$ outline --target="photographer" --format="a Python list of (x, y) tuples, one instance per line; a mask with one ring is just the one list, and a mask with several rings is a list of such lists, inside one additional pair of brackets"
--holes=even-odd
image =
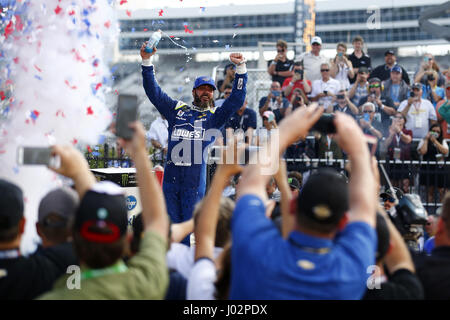
[(372, 102), (375, 106), (375, 116), (377, 120), (381, 122), (383, 131), (387, 131), (390, 124), (390, 116), (394, 115), (396, 111), (393, 100), (390, 97), (382, 95), (383, 86), (379, 78), (371, 78), (369, 81), (369, 95), (365, 98), (361, 98), (359, 102), (359, 106), (363, 105), (367, 102)]
[(398, 108), (398, 112), (401, 112), (407, 118), (406, 127), (409, 131), (410, 129), (413, 133), (413, 137), (417, 138), (421, 138), (425, 137), (428, 132), (431, 125), (437, 122), (437, 117), (436, 112), (432, 104), (427, 100), (422, 98), (422, 84), (416, 82), (412, 87), (411, 94), (412, 96), (402, 102)]
[(283, 40), (278, 40), (276, 46), (277, 50), (277, 54), (274, 60), (270, 60), (268, 63), (268, 67), (267, 71), (272, 77), (272, 81), (277, 81), (281, 87), (287, 77), (292, 77), (293, 74), (292, 69), (294, 63), (293, 60), (289, 60), (287, 57), (287, 42)]
[(282, 85), (282, 89), (285, 97), (289, 100), (291, 100), (293, 91), (299, 88), (303, 93), (303, 95), (311, 93), (311, 81), (308, 80), (302, 66), (301, 62), (295, 62), (293, 70), (294, 71), (294, 75), (285, 79)]
[(433, 70), (430, 70), (425, 73), (424, 77), (425, 81), (425, 85), (424, 83), (422, 88), (423, 92), (422, 98), (424, 99), (428, 99), (433, 105), (435, 108), (439, 101), (445, 98), (445, 92), (443, 88), (437, 86), (438, 76), (437, 72)]
[[(426, 135), (420, 142), (417, 149), (419, 153), (423, 157), (423, 161), (443, 161), (448, 156), (449, 150), (448, 146), (445, 140), (443, 140), (441, 128), (439, 124), (435, 123), (430, 127), (430, 131)], [(436, 172), (435, 165), (427, 165), (427, 171), (431, 170), (432, 174), (424, 172), (420, 174), (420, 184), (423, 185), (428, 186), (428, 202), (430, 203), (434, 202), (434, 196), (435, 186), (437, 186), (439, 191), (439, 203), (443, 197), (444, 192), (444, 188), (447, 188), (449, 184), (447, 173), (443, 171), (441, 175)], [(434, 175), (437, 175), (436, 180)]]
[(440, 71), (440, 69), (433, 55), (428, 53), (424, 55), (424, 56), (419, 68), (414, 77), (414, 82), (425, 84), (427, 84), (427, 81), (425, 73), (432, 70), (436, 71), (438, 75), (437, 76), (438, 79), (437, 84), (440, 88), (441, 87), (446, 83), (445, 77)]
[(359, 110), (358, 109), (351, 101), (348, 96), (348, 93), (344, 90), (340, 90), (337, 95), (336, 98), (337, 103), (333, 106), (330, 105), (328, 108), (327, 113), (334, 113), (338, 111), (341, 112), (345, 113), (355, 118), (355, 116), (359, 114)]
[(306, 107), (309, 102), (306, 96), (303, 92), (303, 91), (299, 89), (295, 89), (292, 94), (290, 101), (290, 105), (288, 111), (287, 109), (286, 115), (290, 113), (294, 110), (300, 107)]
[(289, 101), (284, 97), (283, 97), (280, 84), (276, 81), (273, 81), (271, 85), (270, 92), (266, 97), (262, 97), (259, 103), (259, 113), (262, 118), (265, 111), (272, 111), (275, 115), (277, 123), (284, 117), (289, 106)]
[(320, 67), (321, 79), (313, 81), (312, 86), (312, 91), (310, 95), (312, 101), (318, 101), (319, 105), (323, 105), (323, 108), (327, 109), (332, 102), (332, 100), (339, 91), (341, 86), (340, 82), (334, 79), (330, 75), (330, 67), (328, 63), (322, 63)]
[(359, 120), (359, 124), (365, 134), (371, 135), (376, 137), (380, 140), (383, 136), (382, 131), (383, 131), (382, 126), (382, 124), (378, 121), (374, 119), (375, 113), (375, 106), (374, 104), (370, 102), (366, 102), (362, 107), (363, 117)]
[(341, 84), (341, 89), (348, 90), (350, 86), (349, 78), (353, 78), (355, 74), (353, 70), (353, 66), (351, 62), (346, 54), (347, 50), (346, 44), (341, 42), (337, 44), (337, 50), (336, 48), (337, 53), (335, 57), (331, 62), (331, 69), (330, 73), (332, 77), (339, 81)]
[(356, 77), (356, 81), (351, 85), (349, 92), (349, 97), (355, 105), (359, 106), (362, 98), (366, 98), (368, 95), (369, 88), (369, 84), (367, 80), (369, 76), (369, 71), (366, 67), (362, 66), (358, 70)]

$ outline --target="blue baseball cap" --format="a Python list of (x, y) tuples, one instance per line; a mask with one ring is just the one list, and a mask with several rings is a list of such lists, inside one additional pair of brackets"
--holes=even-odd
[(395, 72), (402, 73), (402, 70), (400, 66), (396, 65), (393, 67), (392, 66), (391, 72)]
[(208, 85), (212, 86), (215, 91), (217, 89), (215, 85), (215, 83), (213, 79), (205, 76), (200, 76), (202, 77), (198, 77), (195, 81), (193, 89), (195, 89), (199, 87), (200, 86), (204, 85)]

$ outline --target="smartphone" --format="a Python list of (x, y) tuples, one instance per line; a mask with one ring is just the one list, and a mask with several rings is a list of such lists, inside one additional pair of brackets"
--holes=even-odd
[(60, 158), (51, 155), (51, 147), (28, 147), (20, 146), (17, 150), (17, 164), (22, 165), (43, 165), (56, 168), (60, 167)]
[(328, 134), (329, 133), (336, 133), (336, 128), (334, 122), (334, 114), (324, 113), (314, 125), (311, 130), (314, 131), (318, 131), (322, 133)]
[(131, 139), (134, 133), (133, 129), (129, 128), (129, 124), (137, 120), (138, 116), (138, 105), (137, 96), (135, 95), (120, 94), (118, 100), (118, 104), (116, 124), (116, 136), (126, 139)]
[(370, 120), (370, 114), (366, 113), (364, 113), (363, 118), (366, 122), (369, 122)]
[(278, 91), (272, 91), (272, 95), (276, 97), (280, 96), (281, 93)]

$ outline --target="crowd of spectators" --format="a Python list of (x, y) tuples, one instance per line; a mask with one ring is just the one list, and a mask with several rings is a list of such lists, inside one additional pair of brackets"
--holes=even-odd
[[(412, 84), (402, 78), (406, 71), (396, 64), (394, 52), (386, 51), (386, 64), (373, 70), (378, 72), (373, 76), (369, 57), (362, 50), (363, 41), (359, 36), (353, 40), (355, 51), (347, 58), (345, 44), (338, 44), (336, 57), (329, 62), (320, 55), (321, 38), (313, 37), (313, 51), (303, 54), (297, 62), (286, 59), (287, 43), (277, 42), (278, 55), (268, 68), (273, 80), (270, 90), (258, 105), (264, 129), (257, 127), (257, 115), (246, 101), (224, 126), (225, 133), (240, 129), (251, 134), (244, 144), (238, 144), (236, 135), (228, 134), (217, 168), (204, 198), (196, 205), (192, 219), (179, 223), (170, 221), (162, 188), (152, 170), (153, 164), (147, 155), (150, 143), (164, 155), (167, 136), (160, 134), (165, 126), (165, 118), (158, 118), (148, 134), (138, 120), (131, 125), (134, 134), (131, 140), (118, 139), (118, 145), (127, 152), (135, 165), (142, 212), (129, 222), (123, 189), (110, 182), (97, 182), (83, 155), (72, 146), (53, 146), (51, 151), (61, 159), (61, 167), (49, 169), (72, 180), (73, 187), (53, 190), (41, 200), (36, 227), (42, 241), (41, 247), (31, 256), (23, 256), (19, 250), (25, 224), (23, 193), (13, 182), (0, 179), (0, 299), (218, 299), (450, 299), (450, 193), (445, 194), (446, 184), (436, 184), (442, 195), (442, 207), (439, 214), (429, 218), (423, 235), (417, 238), (419, 250), (411, 250), (405, 235), (409, 232), (401, 218), (404, 213), (397, 205), (399, 200), (409, 198), (399, 189), (390, 188), (383, 192), (376, 158), (370, 152), (365, 133), (378, 138), (378, 149), (385, 148), (390, 159), (411, 159), (411, 140), (416, 137), (421, 139), (417, 152), (426, 160), (448, 157), (448, 147), (444, 139), (447, 128), (450, 88), (448, 80), (442, 84), (446, 91), (445, 99), (438, 92), (438, 77)], [(350, 160), (344, 171), (330, 168), (300, 172), (289, 169), (282, 157), (344, 159)], [(318, 120), (327, 112), (335, 114), (333, 121), (336, 133), (316, 132), (311, 140), (306, 138)], [(249, 146), (259, 147), (259, 162), (245, 166), (236, 161)], [(220, 86), (226, 100), (235, 69), (231, 66), (225, 69), (225, 80)], [(416, 78), (422, 79), (434, 63), (421, 65)], [(277, 169), (271, 174), (263, 174), (266, 165)], [(190, 234), (190, 246), (180, 243)], [(401, 181), (406, 177), (396, 176), (391, 179)], [(270, 132), (277, 128), (277, 135)]]

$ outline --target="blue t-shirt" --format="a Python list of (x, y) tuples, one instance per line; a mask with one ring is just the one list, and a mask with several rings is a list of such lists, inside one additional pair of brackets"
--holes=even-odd
[(265, 215), (265, 208), (261, 199), (254, 195), (245, 195), (238, 200), (232, 218), (232, 263), (230, 299), (282, 299), (286, 300), (303, 299), (361, 299), (367, 289), (366, 282), (369, 276), (368, 267), (375, 264), (375, 254), (377, 239), (374, 228), (363, 222), (355, 222), (348, 224), (344, 230), (333, 240), (314, 237), (294, 230), (287, 239), (283, 239), (275, 225)]
[[(434, 107), (436, 107), (437, 103), (433, 98), (431, 92), (432, 91), (430, 86), (428, 85), (422, 85), (423, 94), (422, 97), (423, 99), (427, 99), (432, 103)], [(444, 99), (445, 99), (445, 91), (444, 89), (440, 87), (436, 87), (435, 92), (438, 96)]]
[(400, 86), (399, 84), (392, 84), (392, 85), (390, 89), (390, 95), (391, 99), (395, 102), (400, 102), (399, 98), (399, 94)]

